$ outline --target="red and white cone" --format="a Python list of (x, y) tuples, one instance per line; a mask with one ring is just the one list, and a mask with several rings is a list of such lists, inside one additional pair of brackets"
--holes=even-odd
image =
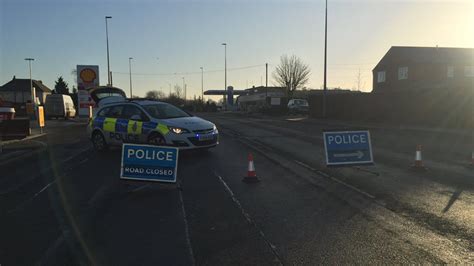
[(248, 171), (247, 176), (245, 176), (242, 180), (243, 182), (248, 183), (256, 183), (260, 181), (256, 174), (255, 168), (254, 165), (253, 155), (250, 153), (248, 155)]
[(416, 170), (426, 170), (426, 168), (423, 163), (422, 158), (422, 145), (417, 145), (416, 147), (415, 162), (412, 168)]

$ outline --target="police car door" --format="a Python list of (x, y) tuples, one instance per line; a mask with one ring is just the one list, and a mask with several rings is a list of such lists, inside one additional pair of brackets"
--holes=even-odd
[(146, 136), (143, 131), (143, 124), (149, 122), (149, 118), (139, 107), (132, 104), (125, 105), (124, 114), (124, 118), (126, 118), (128, 122), (127, 125), (126, 137), (125, 141), (135, 143), (142, 143), (146, 142)]
[(115, 145), (122, 143), (123, 136), (126, 132), (126, 123), (122, 118), (125, 105), (122, 104), (118, 105), (111, 106), (109, 111), (106, 116), (103, 126), (104, 136), (107, 140), (108, 143)]

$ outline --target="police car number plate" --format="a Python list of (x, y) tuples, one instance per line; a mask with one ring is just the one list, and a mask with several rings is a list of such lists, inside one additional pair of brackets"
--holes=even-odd
[(204, 135), (199, 135), (199, 141), (206, 141), (214, 139), (214, 135), (212, 134), (206, 134)]

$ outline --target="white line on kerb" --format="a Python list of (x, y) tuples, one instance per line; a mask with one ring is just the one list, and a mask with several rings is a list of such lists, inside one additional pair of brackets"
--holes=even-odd
[(183, 218), (185, 227), (185, 231), (186, 241), (188, 246), (188, 250), (192, 265), (194, 266), (195, 264), (194, 254), (193, 251), (191, 243), (189, 231), (187, 218), (185, 210), (183, 198), (181, 189), (180, 191), (179, 189), (179, 195), (182, 211)]
[(372, 199), (376, 199), (374, 198), (376, 197), (364, 191), (345, 182), (329, 175), (310, 166), (302, 162), (295, 160), (293, 161), (300, 165), (319, 174), (329, 178), (334, 181), (349, 188), (366, 196)]
[(248, 223), (256, 228), (258, 232), (267, 245), (269, 246), (280, 265), (283, 265), (282, 259), (276, 249), (276, 246), (271, 243), (267, 238), (264, 233), (251, 218), (250, 216), (245, 210), (242, 206), (240, 202), (235, 196), (233, 192), (227, 184), (223, 179), (223, 178), (216, 173), (214, 173), (214, 174), (221, 182), (224, 186), (231, 197), (231, 198), (237, 206)]

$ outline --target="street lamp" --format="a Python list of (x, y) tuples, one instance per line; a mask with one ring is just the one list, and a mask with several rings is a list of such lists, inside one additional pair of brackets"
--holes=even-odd
[(107, 54), (107, 60), (108, 78), (108, 85), (111, 86), (112, 86), (110, 70), (109, 52), (109, 48), (108, 33), (108, 25), (107, 20), (113, 18), (110, 16), (105, 16), (106, 32), (106, 36)]
[(129, 58), (129, 69), (130, 85), (130, 98), (133, 98), (132, 89), (132, 80), (131, 65), (131, 60), (134, 58), (130, 57)]
[(203, 93), (203, 67), (200, 67), (201, 71), (201, 89), (202, 93), (201, 97), (201, 101), (204, 102)]
[(34, 109), (35, 115), (36, 113), (36, 94), (32, 84), (32, 75), (31, 62), (34, 61), (34, 58), (25, 58), (26, 62), (27, 60), (29, 65), (30, 85), (30, 89), (32, 104)]
[(227, 109), (226, 97), (227, 95), (227, 66), (226, 51), (227, 43), (222, 43), (223, 47), (224, 45), (225, 55), (225, 88), (224, 103), (224, 107), (226, 111)]

